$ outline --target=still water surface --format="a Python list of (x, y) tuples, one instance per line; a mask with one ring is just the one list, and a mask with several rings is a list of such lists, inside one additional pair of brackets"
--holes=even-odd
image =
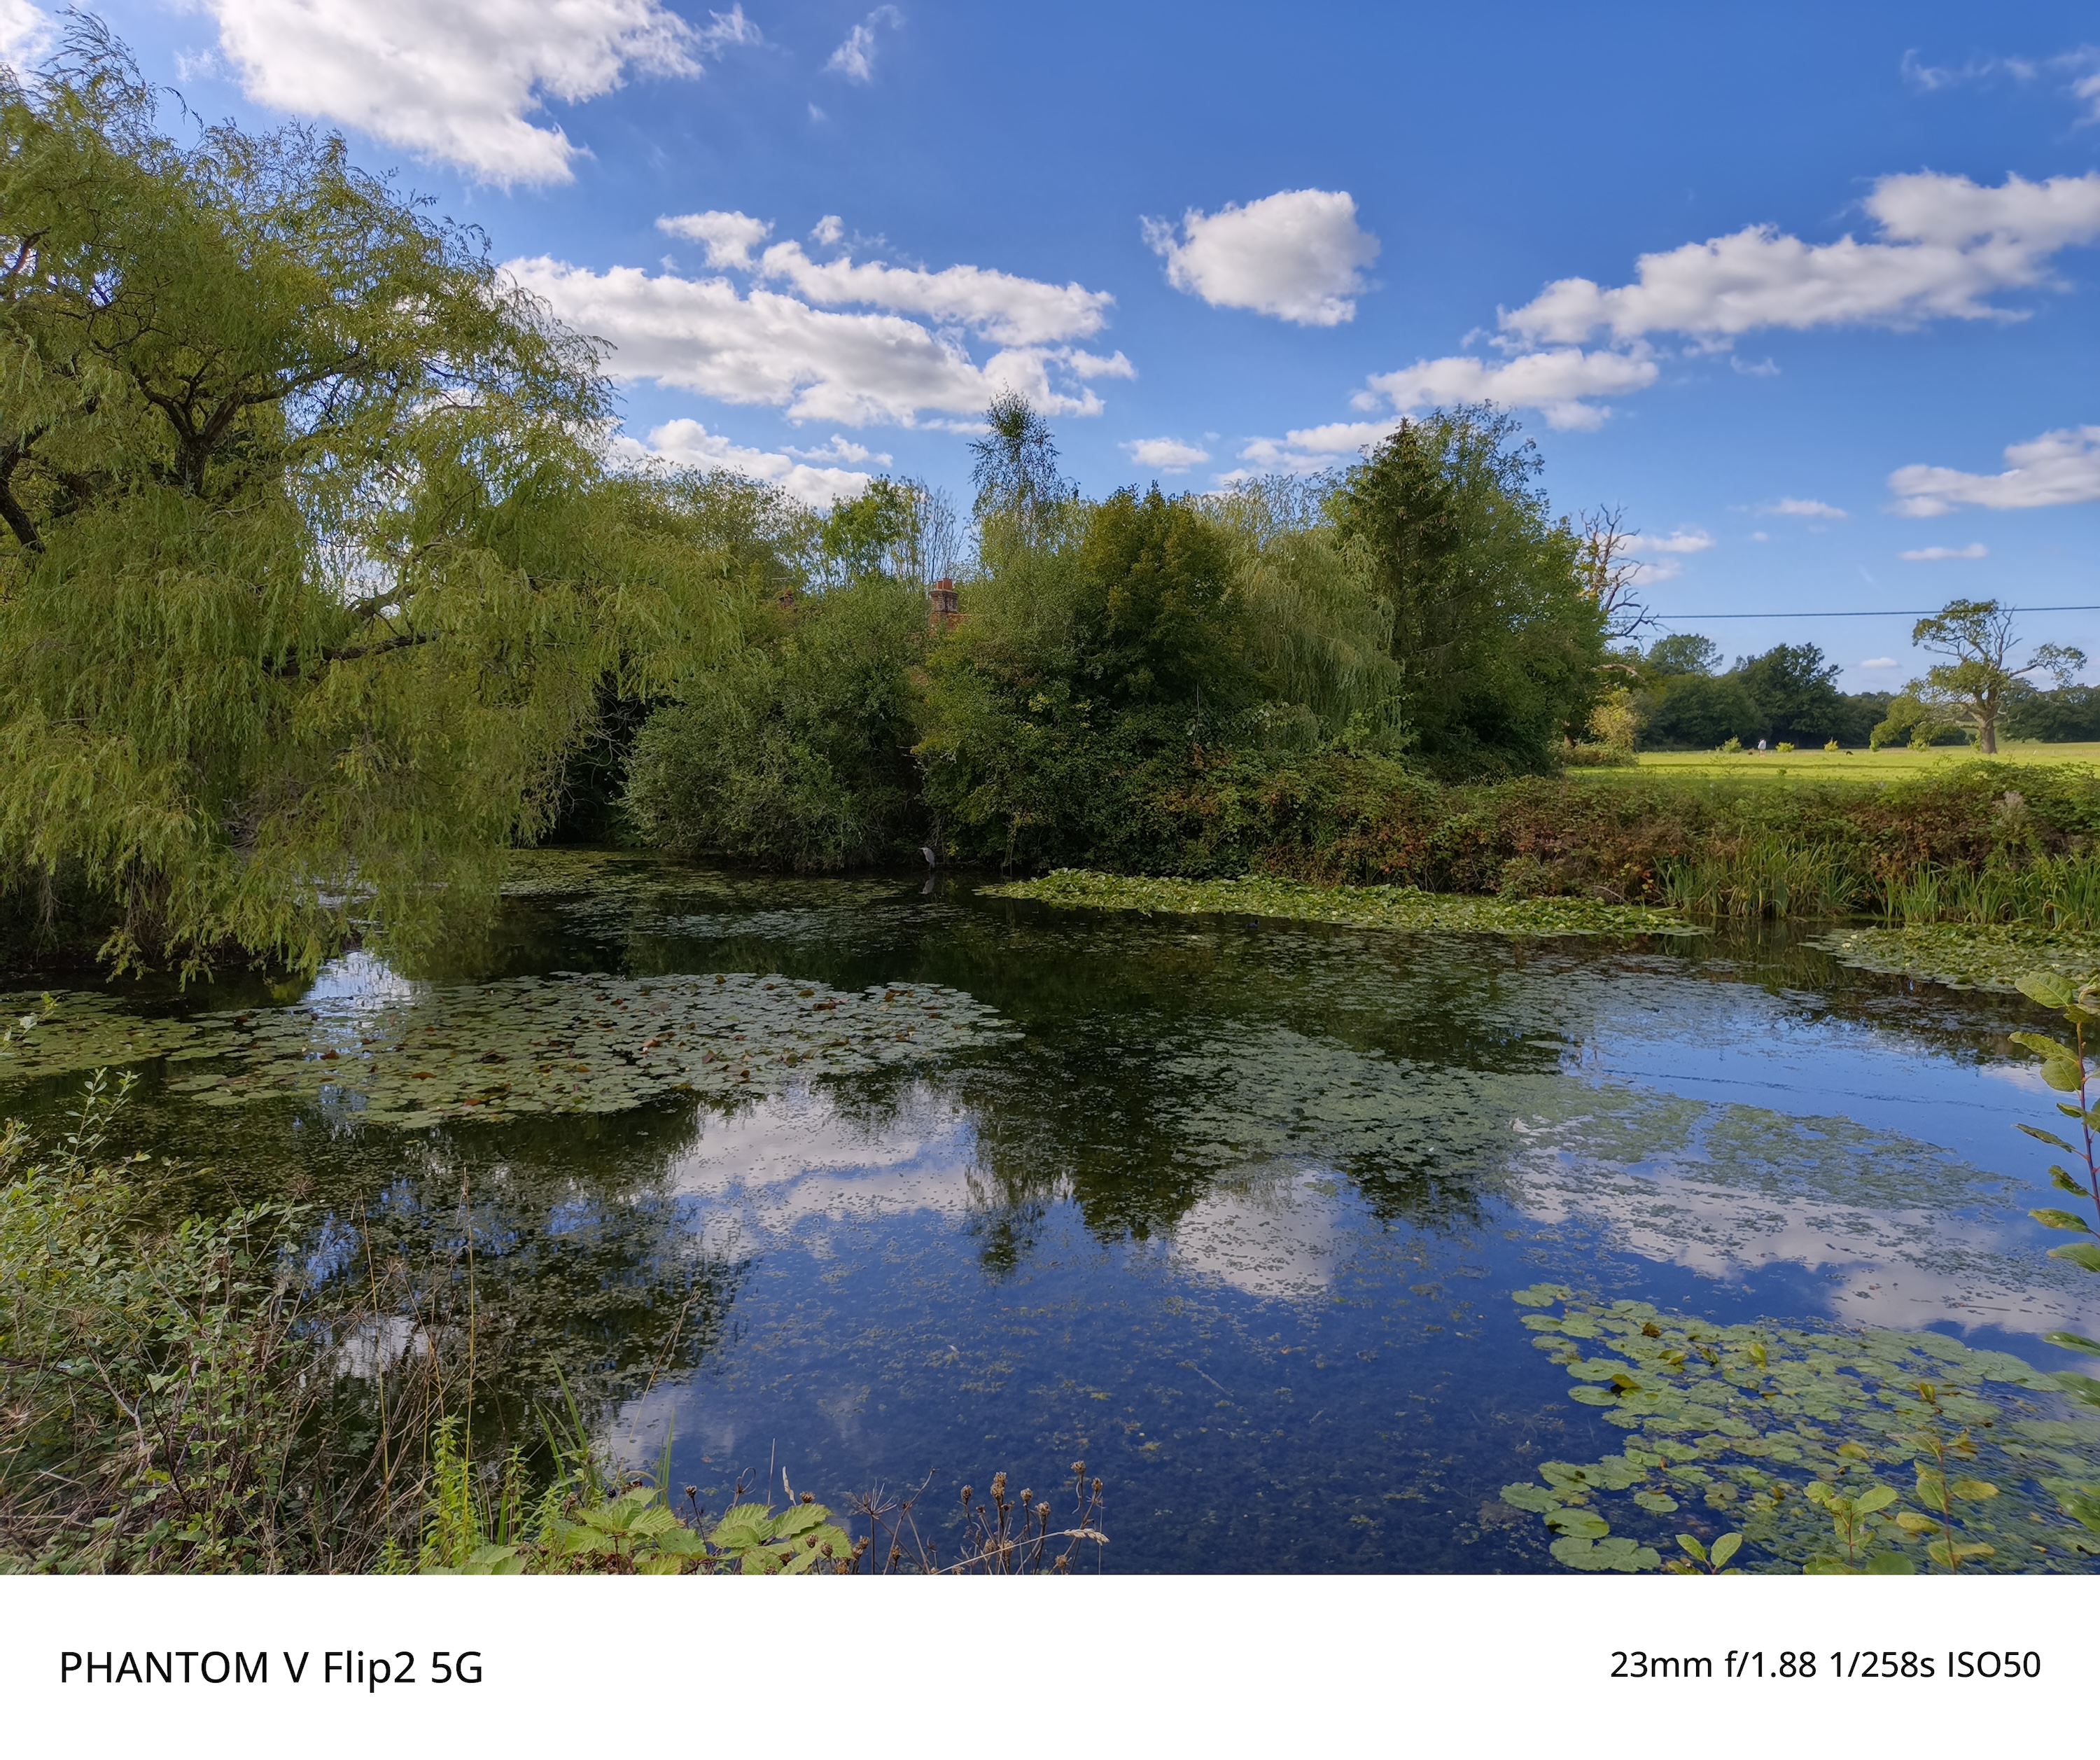
[[(837, 988), (938, 983), (989, 1004), (1015, 1031), (990, 1048), (712, 1105), (677, 1096), (613, 1113), (399, 1131), (302, 1097), (210, 1110), (146, 1078), (124, 1130), (157, 1151), (210, 1161), (212, 1190), (304, 1198), (328, 1215), (314, 1263), (349, 1276), (365, 1234), (435, 1241), (471, 1213), (487, 1323), (504, 1331), (520, 1398), (563, 1378), (601, 1393), (609, 1437), (638, 1461), (671, 1442), (673, 1481), (721, 1493), (746, 1468), (835, 1501), (871, 1483), (935, 1481), (929, 1510), (998, 1469), (1040, 1488), (1082, 1458), (1107, 1481), (1113, 1569), (1520, 1571), (1551, 1568), (1544, 1527), (1496, 1495), (1546, 1458), (1590, 1459), (1622, 1442), (1531, 1343), (1509, 1292), (1543, 1281), (1718, 1319), (1936, 1328), (2052, 1368), (2073, 1365), (2041, 1333), (2094, 1328), (2089, 1278), (2042, 1256), (2049, 1239), (2027, 1220), (2047, 1158), (2011, 1128), (2053, 1099), (2003, 1036), (2033, 1020), (2026, 1004), (1847, 971), (1783, 934), (1612, 942), (1376, 933), (1264, 920), (1103, 915), (978, 897), (968, 880), (754, 880), (639, 860), (602, 862), (510, 902), (490, 947), (464, 959), (457, 981), (534, 973), (765, 973)], [(324, 1011), (424, 993), (355, 956), (325, 971), (310, 999)], [(66, 1083), (2, 1099), (54, 1116)], [(229, 990), (160, 1006), (227, 1007)]]

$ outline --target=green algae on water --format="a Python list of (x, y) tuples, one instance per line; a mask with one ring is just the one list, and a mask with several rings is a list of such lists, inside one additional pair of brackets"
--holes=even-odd
[(1030, 900), (1064, 906), (1140, 912), (1252, 915), (1397, 930), (1457, 931), (1529, 936), (1662, 934), (1683, 935), (1707, 933), (1673, 911), (1574, 898), (1522, 898), (1429, 893), (1404, 885), (1321, 886), (1268, 878), (1200, 880), (1115, 876), (1066, 868), (1039, 878), (980, 889), (981, 895)]

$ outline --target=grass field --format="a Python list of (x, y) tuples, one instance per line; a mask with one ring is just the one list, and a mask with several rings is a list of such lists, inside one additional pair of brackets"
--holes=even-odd
[[(1722, 755), (1713, 752), (1639, 753), (1637, 766), (1569, 770), (1568, 775), (1595, 778), (1600, 781), (1661, 774), (1738, 779), (1890, 781), (1974, 761), (1978, 756), (1974, 748), (1965, 744), (1917, 750), (1893, 747), (1877, 752), (1846, 750), (1832, 753), (1818, 749)], [(1997, 754), (1999, 761), (2020, 764), (2077, 764), (2090, 768), (2100, 766), (2100, 743), (2007, 742)]]

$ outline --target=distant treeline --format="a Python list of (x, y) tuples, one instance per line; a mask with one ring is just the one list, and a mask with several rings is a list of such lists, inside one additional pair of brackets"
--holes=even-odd
[[(1845, 693), (1836, 687), (1842, 669), (1813, 644), (1779, 645), (1756, 656), (1740, 657), (1723, 671), (1718, 645), (1702, 635), (1679, 634), (1659, 638), (1638, 661), (1639, 683), (1631, 692), (1641, 748), (1653, 750), (1712, 750), (1734, 737), (1748, 748), (1759, 741), (1820, 746), (1834, 739), (1841, 748), (1867, 748), (1877, 727), (1887, 721), (1898, 697), (1890, 692)], [(2100, 741), (2100, 687), (2078, 685), (2045, 691), (2018, 678), (2007, 684), (1999, 731), (2011, 739), (2058, 742)], [(1934, 734), (1933, 744), (1968, 743), (1969, 734), (1951, 725)]]

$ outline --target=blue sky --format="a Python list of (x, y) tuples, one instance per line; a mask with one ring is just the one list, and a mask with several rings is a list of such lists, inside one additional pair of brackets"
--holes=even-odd
[[(259, 123), (294, 112), (344, 129), (359, 156), (487, 229), (496, 254), (578, 324), (615, 342), (633, 443), (679, 457), (737, 463), (819, 498), (887, 468), (967, 492), (964, 430), (991, 388), (1012, 384), (1048, 401), (1069, 470), (1095, 493), (1132, 480), (1200, 490), (1243, 471), (1335, 464), (1407, 411), (1467, 395), (1510, 402), (1538, 440), (1557, 509), (1622, 504), (1646, 543), (1647, 598), (1674, 626), (1711, 633), (1732, 654), (1807, 638), (1847, 665), (1847, 688), (1888, 687), (1912, 672), (1907, 620), (1705, 621), (1722, 611), (1926, 610), (1958, 593), (2034, 606), (2100, 602), (2100, 24), (2071, 6), (1610, 7), (780, 5), (755, 0), (723, 13), (681, 0), (121, 0), (103, 14), (196, 110)], [(2100, 650), (2100, 614), (2030, 618), (2030, 633)], [(0, 0), (0, 37), (24, 60), (41, 23), (31, 0)]]

